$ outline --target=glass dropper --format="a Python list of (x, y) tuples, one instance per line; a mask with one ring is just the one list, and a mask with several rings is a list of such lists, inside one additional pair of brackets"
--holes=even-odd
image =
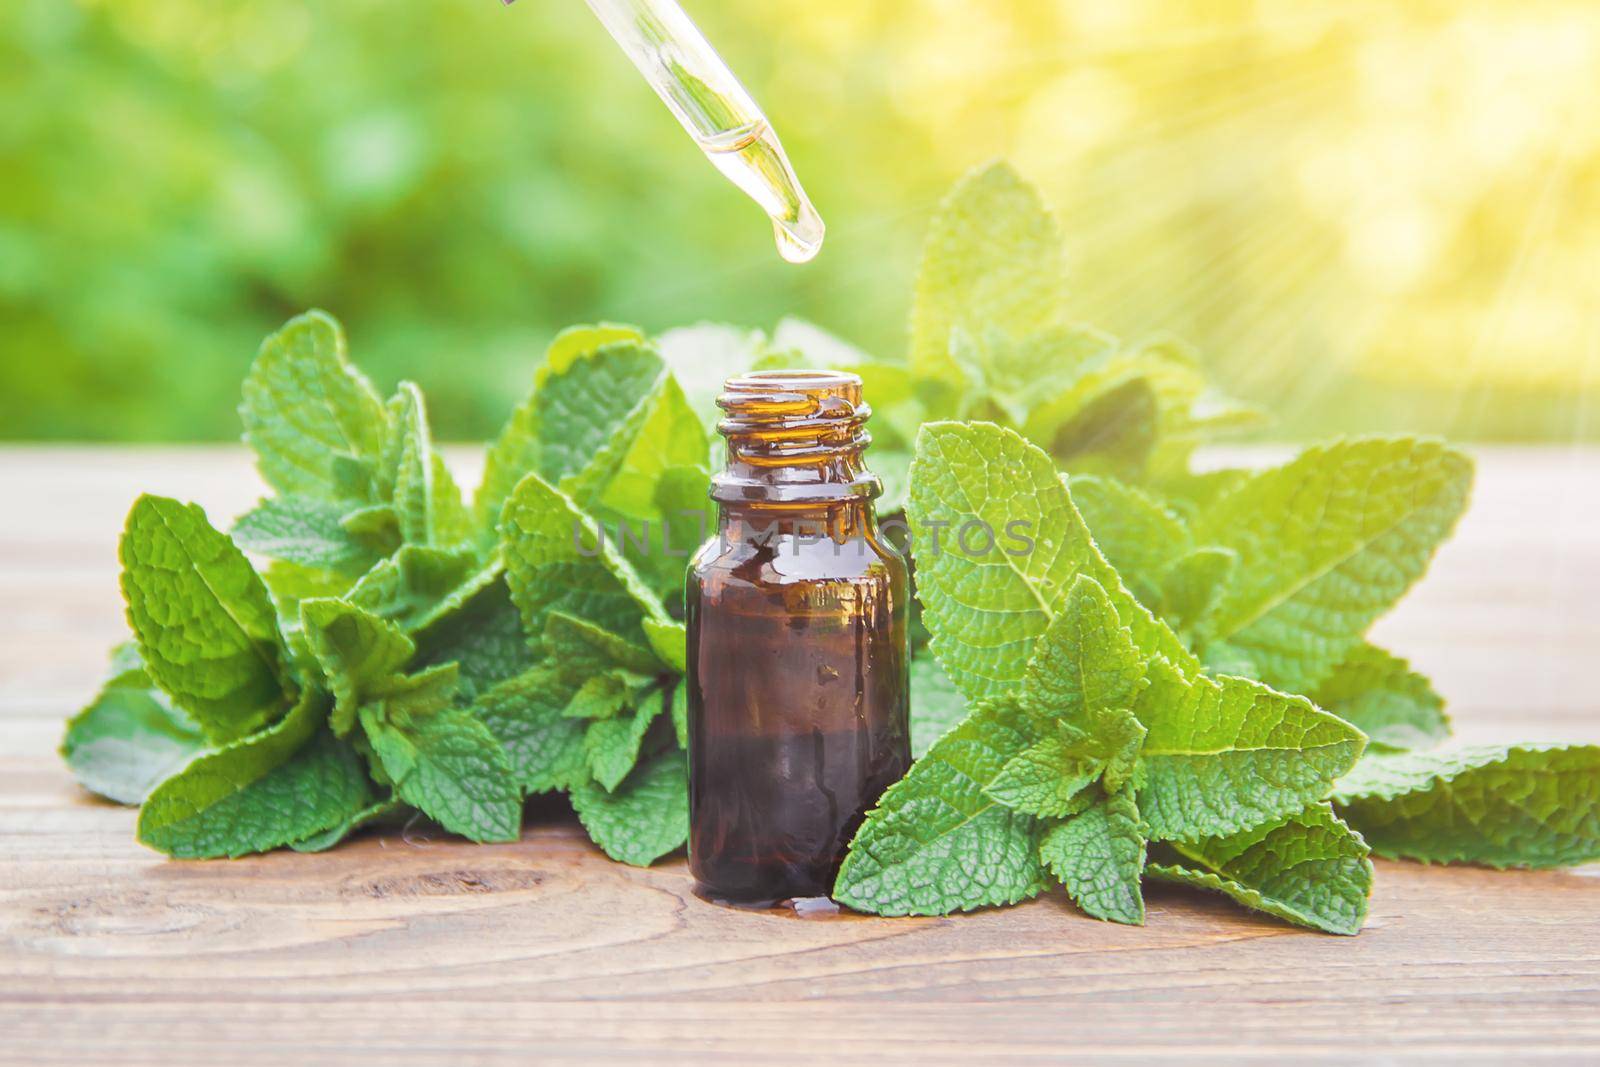
[(824, 236), (825, 225), (802, 188), (771, 125), (747, 91), (675, 0), (587, 0), (588, 6), (716, 168), (762, 208), (772, 222), (778, 251), (787, 262), (802, 263), (816, 256)]

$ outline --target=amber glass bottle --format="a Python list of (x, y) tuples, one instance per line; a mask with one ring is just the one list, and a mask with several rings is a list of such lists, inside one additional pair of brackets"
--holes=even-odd
[(858, 376), (835, 372), (756, 372), (728, 381), (718, 402), (726, 414), (718, 428), (727, 440), (726, 468), (713, 480), (712, 496), (719, 506), (718, 531), (693, 558), (687, 583), (690, 782), (690, 868), (703, 893), (715, 899), (751, 904), (828, 895), (847, 846), (865, 813), (910, 766), (906, 642), (908, 579), (904, 560), (880, 534), (873, 508), (881, 484), (864, 466), (866, 407)]

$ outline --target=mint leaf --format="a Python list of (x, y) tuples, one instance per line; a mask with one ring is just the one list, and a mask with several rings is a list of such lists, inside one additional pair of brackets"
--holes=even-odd
[(1444, 702), (1425, 677), (1413, 671), (1405, 660), (1364, 642), (1356, 646), (1310, 696), (1320, 706), (1366, 732), (1374, 749), (1403, 750), (1425, 748), (1447, 739), (1450, 733), (1450, 723), (1444, 712)]
[(479, 695), (472, 709), (504, 747), (517, 785), (525, 793), (538, 793), (571, 787), (588, 776), (585, 742), (586, 721), (563, 716), (573, 692), (553, 666), (541, 665), (502, 682)]
[(1054, 722), (1054, 729), (1046, 728), (1034, 743), (1006, 764), (988, 788), (989, 794), (1017, 811), (1055, 818), (1080, 811), (1091, 799), (1084, 791), (1109, 770), (1107, 789), (1117, 789), (1133, 775), (1146, 730), (1127, 709), (1144, 684), (1145, 666), (1128, 630), (1121, 625), (1113, 603), (1104, 588), (1084, 573), (1074, 579), (1064, 605), (1036, 644), (1025, 673), (1021, 694), (1024, 703), (1039, 721)]
[(632, 697), (632, 689), (622, 672), (606, 671), (589, 678), (579, 685), (563, 714), (572, 718), (602, 719), (611, 717), (630, 705)]
[(959, 381), (960, 375), (949, 351), (953, 328), (979, 335), (987, 324), (999, 325), (1019, 336), (1033, 333), (1058, 321), (1064, 289), (1061, 239), (1055, 223), (1036, 192), (1006, 164), (998, 163), (964, 177), (940, 206), (930, 224), (912, 299), (910, 365), (918, 376)]
[(1091, 393), (1080, 384), (1073, 396), (1083, 396), (1084, 402), (1071, 418), (1058, 425), (1048, 441), (1047, 450), (1067, 469), (1081, 473), (1106, 473), (1129, 479), (1142, 477), (1160, 433), (1160, 410), (1158, 397), (1148, 382), (1141, 378), (1133, 378), (1103, 392)]
[(524, 479), (506, 504), (502, 526), (502, 551), (512, 597), (522, 614), (526, 633), (542, 635), (550, 612), (558, 611), (583, 619), (644, 648), (653, 647), (640, 622), (647, 617), (670, 623), (658, 601), (609, 542), (603, 539), (593, 521), (572, 500), (533, 474)]
[(346, 818), (330, 829), (289, 844), (295, 852), (310, 853), (325, 851), (334, 847), (352, 834), (366, 826), (383, 819), (397, 812), (411, 810), (392, 799), (382, 799)]
[(327, 830), (372, 802), (367, 775), (353, 749), (320, 728), (327, 712), (326, 697), (309, 691), (289, 714), (264, 731), (197, 758), (153, 789), (139, 812), (138, 835), (140, 842), (176, 858), (232, 857), (273, 849)]
[(521, 621), (503, 577), (497, 575), (485, 584), (480, 584), (482, 572), (440, 601), (425, 627), (415, 632), (417, 653), (412, 666), (417, 669), (454, 662), (459, 668), (459, 692), (463, 700), (469, 703), (489, 688), (532, 667), (536, 661), (523, 632)]
[(1366, 843), (1333, 815), (1326, 804), (1318, 804), (1280, 823), (1261, 826), (1229, 837), (1200, 839), (1190, 843), (1157, 845), (1144, 872), (1154, 879), (1222, 892), (1240, 904), (1304, 926), (1339, 934), (1356, 934), (1365, 919), (1373, 874)]
[(570, 802), (591, 838), (611, 859), (637, 866), (647, 866), (660, 857), (682, 846), (688, 838), (688, 789), (686, 759), (680, 751), (667, 750), (641, 762), (629, 776), (612, 791), (590, 780), (579, 781), (572, 789)]
[(1044, 888), (1043, 871), (1037, 849), (1037, 824), (1032, 817), (1010, 811), (985, 792), (1004, 766), (1029, 746), (1037, 726), (1013, 697), (978, 704), (964, 722), (940, 739), (901, 780), (887, 790), (854, 837), (834, 888), (834, 898), (859, 910), (882, 915), (937, 915), (989, 905), (1010, 904), (1035, 895)]
[(1116, 605), (1105, 588), (1084, 572), (1073, 578), (1065, 602), (1036, 644), (1025, 670), (1022, 691), (1029, 704), (1085, 732), (1097, 725), (1095, 714), (1129, 707), (1144, 684), (1145, 663), (1129, 629), (1121, 624)]
[(1600, 745), (1479, 745), (1441, 751), (1369, 755), (1338, 783), (1333, 798), (1342, 816), (1365, 837), (1379, 855), (1435, 862), (1469, 862), (1495, 867), (1547, 868), (1574, 865), (1600, 859)]
[(1149, 686), (1138, 697), (1132, 709), (1147, 731), (1141, 754), (1139, 805), (1152, 839), (1183, 840), (1221, 836), (1285, 818), (1327, 795), (1333, 781), (1352, 768), (1364, 748), (1365, 737), (1355, 728), (1300, 697), (1287, 696), (1245, 678), (1197, 676), (1186, 681), (1163, 662), (1149, 665)]
[(397, 626), (338, 599), (309, 599), (300, 603), (302, 630), (336, 700), (329, 726), (336, 736), (345, 736), (354, 727), (360, 705), (372, 697), (382, 695), (410, 662), (416, 646)]
[(910, 709), (911, 749), (914, 758), (919, 758), (942, 736), (957, 725), (966, 716), (967, 701), (950, 681), (933, 656), (923, 653), (912, 657), (910, 665)]
[(647, 395), (636, 405), (584, 468), (562, 484), (580, 502), (603, 513), (659, 522), (662, 516), (656, 504), (657, 489), (669, 470), (707, 466), (710, 442), (698, 415), (690, 408), (679, 384), (664, 371)]
[(1189, 414), (1205, 383), (1196, 366), (1161, 344), (1109, 345), (1084, 357), (1067, 387), (1051, 389), (1030, 408), (1026, 422), (1020, 428), (1025, 436), (1041, 446), (1074, 475), (1114, 475), (1126, 481), (1185, 467), (1197, 437)]
[(93, 702), (69, 719), (59, 751), (77, 779), (88, 790), (123, 804), (140, 804), (151, 789), (205, 748), (205, 739), (187, 716), (172, 707), (167, 697), (149, 680), (135, 654), (131, 667), (127, 662), (105, 684)]
[(398, 544), (371, 543), (353, 534), (343, 523), (348, 510), (347, 505), (303, 496), (282, 496), (264, 500), (255, 508), (237, 520), (232, 530), (232, 540), (246, 550), (268, 558), (354, 577), (364, 573), (395, 548)]
[(1095, 918), (1142, 926), (1145, 914), (1140, 884), (1146, 849), (1137, 806), (1130, 792), (1100, 797), (1080, 813), (1051, 827), (1039, 841), (1042, 861), (1080, 908)]
[(757, 361), (774, 351), (762, 331), (718, 323), (702, 322), (692, 325), (670, 329), (654, 339), (662, 358), (684, 390), (691, 408), (699, 415), (706, 430), (713, 432), (722, 414), (714, 402), (727, 378), (753, 368)]
[(1108, 477), (1076, 474), (1069, 479), (1069, 490), (1101, 553), (1140, 601), (1153, 609), (1162, 604), (1162, 576), (1191, 546), (1191, 536), (1181, 519), (1166, 509), (1161, 502), (1137, 488)]
[(674, 672), (682, 674), (687, 671), (687, 629), (685, 624), (666, 616), (664, 611), (658, 603), (652, 602), (646, 607), (650, 614), (641, 620), (640, 624), (651, 648), (661, 663)]
[(1058, 723), (1058, 733), (1034, 743), (1006, 763), (985, 790), (991, 797), (1015, 811), (1042, 817), (1059, 817), (1081, 811), (1085, 802), (1093, 802), (1083, 794), (1103, 774), (1105, 763), (1084, 750), (1080, 742), (1085, 735)]
[(591, 721), (585, 736), (585, 751), (589, 768), (595, 782), (607, 790), (614, 790), (635, 766), (645, 734), (654, 720), (664, 709), (664, 694), (659, 690), (654, 690), (642, 699), (638, 708), (630, 715)]
[(475, 841), (512, 841), (519, 835), (522, 800), (508, 758), (495, 734), (470, 710), (453, 705), (457, 679), (454, 667), (435, 667), (407, 679), (405, 685), (393, 687), (380, 700), (361, 706), (360, 721), (373, 751), (399, 796), (451, 831)]
[(348, 362), (344, 333), (335, 319), (318, 310), (296, 317), (263, 343), (245, 380), (240, 410), (247, 443), (255, 450), (262, 477), (279, 492), (332, 500), (347, 499), (360, 491), (349, 476), (348, 469), (374, 467), (383, 451), (386, 417), (382, 403), (369, 381)]
[(1231, 548), (1240, 560), (1207, 625), (1208, 636), (1246, 653), (1266, 683), (1295, 693), (1312, 691), (1356, 647), (1368, 626), (1421, 576), (1438, 545), (1448, 536), (1465, 507), (1471, 479), (1471, 462), (1461, 453), (1436, 442), (1402, 438), (1370, 438), (1308, 449), (1288, 464), (1257, 474), (1218, 498), (1192, 523), (1195, 542)]
[(670, 708), (670, 712), (677, 744), (683, 749), (687, 749), (689, 744), (688, 731), (688, 684), (686, 679), (681, 681), (674, 687)]
[(342, 594), (341, 598), (408, 631), (417, 631), (458, 609), (481, 588), (497, 579), (499, 573), (492, 567), (481, 567), (477, 555), (468, 549), (445, 549), (406, 544), (392, 556), (379, 563)]
[(434, 450), (423, 395), (415, 384), (402, 381), (395, 397), (389, 403), (390, 432), (379, 482), (388, 489), (400, 535), (407, 544), (447, 548), (460, 544), (471, 537), (471, 521), (461, 501), (461, 496), (443, 460)]
[(631, 410), (655, 387), (662, 373), (661, 359), (643, 345), (643, 336), (635, 327), (603, 324), (567, 328), (550, 345), (527, 398), (517, 407), (488, 452), (484, 474), (474, 505), (480, 524), (491, 529), (497, 524), (502, 506), (520, 480), (532, 471), (553, 485), (583, 469), (606, 444)]
[(1054, 326), (1030, 334), (1014, 336), (992, 323), (974, 334), (959, 326), (952, 327), (949, 350), (967, 382), (957, 406), (967, 418), (992, 410), (1017, 429), (1023, 426), (1035, 405), (1070, 388), (1084, 364), (1104, 355), (1116, 345), (1113, 337), (1080, 325)]
[(579, 684), (604, 671), (617, 668), (643, 678), (654, 676), (660, 669), (660, 664), (653, 654), (611, 632), (584, 619), (559, 611), (552, 611), (547, 615), (543, 638), (543, 647), (555, 665), (567, 678)]
[[(1158, 654), (1187, 669), (1198, 669), (1194, 659), (1171, 632), (1129, 594), (1094, 545), (1087, 528), (1048, 456), (1012, 431), (988, 424), (932, 423), (919, 433), (907, 511), (916, 534), (919, 597), (924, 606), (924, 621), (932, 633), (931, 648), (956, 686), (972, 700), (1001, 695), (1018, 687), (1035, 644), (1059, 612), (1068, 590), (1079, 573), (1092, 577), (1108, 592), (1119, 620), (1145, 655)], [(993, 544), (981, 534), (984, 528), (995, 532)], [(965, 546), (959, 533), (970, 530)]]
[[(1157, 602), (1160, 613), (1178, 632), (1193, 641), (1203, 640), (1205, 622), (1213, 610), (1223, 591), (1228, 587), (1238, 563), (1238, 555), (1230, 549), (1213, 546), (1199, 546), (1174, 559), (1161, 578)], [(1221, 656), (1213, 656), (1214, 666)], [(1222, 673), (1240, 673), (1235, 670)]]
[(120, 544), (121, 582), (129, 619), (150, 677), (194, 718), (211, 742), (223, 744), (254, 732), (283, 713), (293, 687), (284, 664), (275, 611), (267, 590), (237, 547), (227, 537), (210, 526), (201, 507), (145, 494), (134, 503)]

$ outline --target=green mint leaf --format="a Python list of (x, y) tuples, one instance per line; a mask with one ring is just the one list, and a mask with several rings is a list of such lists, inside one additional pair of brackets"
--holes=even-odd
[(272, 561), (260, 575), (275, 604), (279, 617), (279, 625), (286, 639), (290, 638), (289, 629), (298, 625), (300, 602), (306, 599), (343, 597), (353, 585), (350, 579), (332, 572), (304, 567), (282, 561)]
[(1356, 646), (1310, 696), (1319, 706), (1356, 726), (1368, 735), (1373, 749), (1402, 750), (1427, 748), (1450, 737), (1450, 722), (1444, 711), (1444, 702), (1426, 678), (1412, 670), (1406, 661), (1364, 642)]
[(1152, 609), (1162, 604), (1163, 575), (1191, 546), (1190, 534), (1181, 519), (1144, 491), (1109, 477), (1075, 474), (1069, 480), (1069, 490), (1100, 551), (1139, 600)]
[(384, 551), (354, 535), (343, 523), (348, 510), (347, 505), (303, 496), (269, 497), (236, 521), (231, 534), (234, 542), (246, 550), (268, 558), (354, 577), (366, 572), (398, 545), (389, 545)]
[(133, 504), (120, 545), (121, 583), (129, 619), (150, 677), (194, 718), (208, 738), (219, 745), (249, 735), (282, 714), (294, 689), (287, 675), (274, 606), (263, 583), (238, 548), (208, 523), (201, 507), (145, 494)]
[(960, 374), (949, 351), (953, 328), (979, 335), (991, 323), (1023, 336), (1057, 323), (1063, 301), (1062, 243), (1057, 226), (1036, 192), (1006, 164), (998, 163), (965, 176), (941, 205), (930, 224), (913, 293), (910, 364), (918, 376), (959, 381)]
[(1158, 487), (1170, 509), (1190, 522), (1202, 511), (1209, 507), (1218, 499), (1252, 478), (1258, 472), (1243, 468), (1225, 468), (1206, 472), (1179, 471), (1166, 473), (1158, 480)]
[(642, 698), (638, 708), (632, 714), (597, 720), (590, 723), (585, 736), (585, 751), (589, 768), (595, 782), (607, 790), (615, 790), (637, 763), (645, 734), (654, 720), (664, 709), (664, 692), (655, 690)]
[(990, 905), (1010, 904), (1037, 894), (1044, 888), (1043, 870), (1037, 849), (1037, 824), (1032, 817), (1011, 811), (985, 792), (1005, 765), (1030, 745), (1037, 725), (1014, 697), (978, 704), (964, 722), (941, 738), (879, 801), (854, 838), (835, 885), (834, 898), (859, 910), (882, 915), (938, 915)]
[(1337, 934), (1356, 934), (1366, 917), (1373, 875), (1366, 844), (1331, 812), (1326, 804), (1316, 804), (1280, 823), (1262, 826), (1232, 836), (1200, 839), (1192, 843), (1158, 845), (1152, 852), (1145, 874), (1156, 879), (1221, 892), (1243, 905), (1304, 926)]
[(1147, 672), (1151, 684), (1137, 698), (1133, 710), (1147, 731), (1141, 754), (1139, 805), (1152, 839), (1181, 840), (1221, 836), (1282, 819), (1325, 797), (1334, 781), (1356, 764), (1366, 740), (1358, 730), (1300, 697), (1287, 696), (1245, 678), (1197, 676), (1186, 681), (1167, 665), (1156, 661)]
[(1338, 783), (1333, 799), (1342, 816), (1365, 837), (1379, 855), (1435, 862), (1469, 862), (1495, 867), (1549, 868), (1600, 860), (1600, 745), (1480, 745), (1440, 751), (1370, 755)]
[[(1186, 669), (1198, 669), (1195, 660), (1172, 633), (1129, 594), (1094, 545), (1088, 529), (1048, 456), (1012, 431), (988, 424), (932, 423), (919, 433), (907, 511), (916, 535), (919, 597), (924, 606), (924, 621), (932, 633), (931, 647), (954, 684), (972, 700), (1003, 694), (1019, 687), (1035, 644), (1059, 612), (1068, 590), (1079, 573), (1091, 576), (1107, 591), (1120, 621), (1145, 655), (1161, 655)], [(993, 544), (982, 532), (994, 530)]]
[(1206, 622), (1223, 591), (1228, 587), (1238, 563), (1238, 555), (1230, 549), (1213, 546), (1202, 546), (1191, 550), (1173, 560), (1161, 579), (1157, 602), (1160, 613), (1179, 633), (1200, 640), (1204, 639)]
[(993, 409), (1016, 429), (1026, 424), (1030, 411), (1043, 399), (1053, 398), (1071, 387), (1085, 364), (1104, 357), (1115, 345), (1115, 338), (1081, 325), (1054, 326), (1032, 334), (1014, 337), (993, 323), (974, 335), (958, 325), (951, 330), (950, 355), (961, 369), (969, 387), (957, 404), (968, 414)]
[(1087, 914), (1100, 919), (1134, 925), (1143, 925), (1145, 914), (1140, 882), (1145, 863), (1146, 846), (1137, 806), (1131, 794), (1125, 792), (1099, 798), (1080, 813), (1049, 828), (1040, 840), (1040, 855), (1046, 867), (1065, 888), (1070, 898)]
[[(1160, 410), (1158, 397), (1149, 383), (1141, 378), (1135, 378), (1098, 393), (1089, 393), (1081, 407), (1068, 419), (1057, 426), (1048, 443), (1047, 450), (1065, 467), (1073, 472), (1111, 474), (1123, 479), (1136, 479), (1143, 475), (1160, 434)], [(1072, 392), (1076, 396), (1088, 392), (1081, 385)]]
[(589, 835), (612, 860), (644, 867), (685, 844), (688, 836), (688, 791), (686, 759), (681, 752), (669, 749), (641, 762), (617, 788), (609, 790), (591, 780), (579, 781), (571, 790), (571, 804)]
[(687, 629), (684, 623), (665, 617), (658, 604), (651, 603), (648, 608), (653, 614), (642, 619), (640, 624), (651, 648), (661, 663), (676, 673), (687, 673)]
[(689, 744), (688, 733), (688, 680), (681, 680), (673, 689), (670, 710), (676, 741), (680, 748), (687, 749)]
[(634, 327), (603, 324), (571, 327), (555, 337), (536, 373), (531, 392), (515, 410), (488, 452), (484, 474), (474, 505), (480, 525), (491, 529), (497, 524), (502, 506), (520, 480), (532, 471), (554, 485), (584, 469), (596, 453), (602, 450), (631, 411), (655, 388), (663, 369), (662, 359), (644, 345), (643, 335)]
[(1471, 479), (1471, 462), (1461, 453), (1436, 442), (1402, 438), (1372, 438), (1308, 449), (1290, 463), (1258, 474), (1225, 493), (1197, 517), (1192, 527), (1196, 543), (1227, 547), (1238, 553), (1239, 563), (1208, 624), (1208, 634), (1249, 655), (1262, 681), (1287, 691), (1309, 692), (1325, 679), (1359, 642), (1367, 627), (1422, 575), (1438, 545), (1448, 536), (1465, 507)]
[(599, 530), (592, 519), (569, 498), (533, 474), (523, 480), (505, 506), (502, 527), (502, 551), (512, 597), (522, 614), (526, 633), (542, 635), (550, 612), (559, 611), (583, 619), (645, 648), (654, 647), (640, 623), (645, 619), (671, 624), (658, 600)]
[(357, 498), (364, 489), (350, 471), (373, 468), (382, 454), (387, 414), (371, 383), (348, 362), (344, 333), (335, 319), (317, 310), (294, 318), (264, 342), (244, 382), (241, 408), (246, 440), (256, 453), (258, 465), (265, 480), (280, 493), (334, 500)]
[(296, 852), (307, 853), (321, 852), (333, 848), (355, 832), (373, 823), (384, 819), (398, 812), (411, 810), (393, 799), (383, 799), (375, 802), (362, 810), (351, 815), (330, 829), (290, 843), (290, 847)]
[(472, 708), (503, 746), (519, 788), (527, 794), (570, 788), (588, 776), (585, 736), (587, 722), (563, 716), (573, 692), (553, 666), (541, 665), (500, 683), (479, 695)]
[(154, 788), (139, 812), (138, 840), (177, 859), (231, 857), (278, 848), (334, 827), (372, 802), (366, 771), (352, 748), (320, 728), (328, 713), (325, 696), (309, 691), (293, 709), (269, 729), (199, 757)]
[(922, 653), (913, 657), (910, 664), (910, 708), (911, 750), (914, 758), (919, 758), (942, 736), (959, 724), (967, 713), (967, 702), (951, 682), (932, 655)]
[(759, 361), (772, 354), (773, 348), (762, 331), (720, 323), (704, 322), (668, 330), (655, 338), (655, 344), (662, 358), (683, 389), (691, 407), (699, 416), (707, 432), (713, 432), (722, 415), (715, 403), (726, 379), (756, 367)]
[(134, 650), (132, 658), (120, 652), (114, 663), (115, 672), (92, 702), (69, 720), (59, 751), (80, 784), (93, 792), (123, 804), (138, 804), (161, 781), (186, 764), (206, 746), (204, 736), (186, 715), (172, 707), (166, 695), (153, 686)]
[(483, 571), (440, 601), (425, 627), (415, 632), (417, 654), (412, 666), (418, 669), (454, 662), (459, 668), (459, 692), (463, 700), (469, 703), (490, 688), (531, 668), (536, 661), (523, 632), (521, 620), (502, 575), (495, 571), (493, 579), (483, 584)]
[(649, 503), (642, 496), (630, 505), (636, 513), (651, 512), (642, 516), (625, 514), (598, 503), (593, 513), (607, 531), (621, 556), (631, 564), (661, 602), (682, 604), (684, 574), (688, 561), (715, 530), (715, 510), (708, 497), (711, 474), (704, 466), (673, 465), (662, 470)]
[(1129, 629), (1122, 625), (1116, 605), (1105, 588), (1086, 573), (1079, 573), (1072, 581), (1065, 602), (1034, 646), (1033, 654), (1025, 669), (1022, 692), (1028, 703), (1081, 730), (1091, 730), (1096, 713), (1129, 707), (1144, 684), (1145, 663)]
[(453, 705), (458, 680), (454, 666), (436, 667), (407, 679), (405, 685), (391, 688), (385, 696), (360, 708), (360, 720), (371, 747), (399, 797), (451, 831), (478, 842), (515, 840), (519, 835), (522, 800), (506, 753), (497, 737), (471, 710)]
[(579, 685), (563, 714), (572, 718), (601, 719), (610, 718), (631, 705), (632, 687), (624, 674), (613, 671), (606, 671), (590, 677)]
[(657, 492), (668, 470), (707, 466), (710, 443), (699, 417), (690, 407), (675, 378), (664, 371), (651, 388), (583, 468), (562, 481), (561, 487), (585, 506), (610, 515), (658, 521), (662, 518), (656, 504)]
[(641, 677), (653, 676), (661, 669), (657, 658), (637, 645), (589, 621), (561, 611), (553, 611), (547, 614), (543, 637), (543, 647), (550, 659), (569, 679), (578, 684), (603, 672), (616, 668)]
[(1075, 474), (1113, 474), (1125, 480), (1150, 477), (1167, 489), (1172, 483), (1188, 479), (1189, 460), (1197, 444), (1251, 423), (1247, 411), (1210, 393), (1199, 360), (1185, 347), (1167, 338), (1125, 345), (1085, 363), (1070, 389), (1035, 406), (1023, 430), (1026, 436), (1042, 445)]
[(1034, 743), (1006, 763), (985, 790), (991, 797), (1015, 811), (1040, 817), (1057, 818), (1082, 810), (1085, 792), (1102, 774), (1106, 764), (1084, 750), (1081, 742), (1085, 735), (1059, 724), (1058, 733)]
[(336, 736), (344, 737), (354, 727), (361, 703), (383, 694), (407, 666), (416, 650), (413, 641), (398, 627), (347, 602), (335, 599), (311, 599), (300, 602), (302, 631), (336, 701), (329, 725)]
[(1139, 761), (1147, 731), (1131, 711), (1122, 708), (1096, 709), (1089, 714), (1087, 724), (1075, 726), (1063, 722), (1059, 724), (1063, 736), (1075, 751), (1090, 756), (1103, 764), (1102, 784), (1109, 793), (1119, 791), (1137, 778)]
[(498, 572), (493, 566), (482, 567), (476, 554), (469, 549), (443, 549), (406, 544), (392, 556), (379, 563), (342, 594), (341, 598), (408, 631), (417, 632), (459, 609), (478, 591), (498, 578)]
[(414, 383), (402, 382), (395, 397), (389, 402), (390, 438), (386, 446), (382, 483), (390, 489), (390, 497), (401, 536), (407, 544), (447, 548), (458, 545), (472, 537), (471, 520), (462, 503), (460, 492), (442, 458), (434, 450), (423, 395)]

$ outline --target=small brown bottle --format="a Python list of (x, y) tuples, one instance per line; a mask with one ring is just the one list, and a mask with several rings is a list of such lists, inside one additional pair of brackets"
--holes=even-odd
[(872, 805), (910, 766), (906, 629), (909, 591), (906, 564), (878, 529), (873, 502), (882, 486), (863, 464), (869, 408), (862, 402), (860, 378), (851, 374), (820, 371), (755, 372), (728, 381), (718, 403), (726, 414), (718, 429), (727, 439), (727, 466), (714, 478), (711, 495), (718, 505), (718, 531), (694, 557), (687, 581), (690, 814), (689, 863), (702, 893), (714, 899), (752, 905), (829, 894), (849, 841)]

